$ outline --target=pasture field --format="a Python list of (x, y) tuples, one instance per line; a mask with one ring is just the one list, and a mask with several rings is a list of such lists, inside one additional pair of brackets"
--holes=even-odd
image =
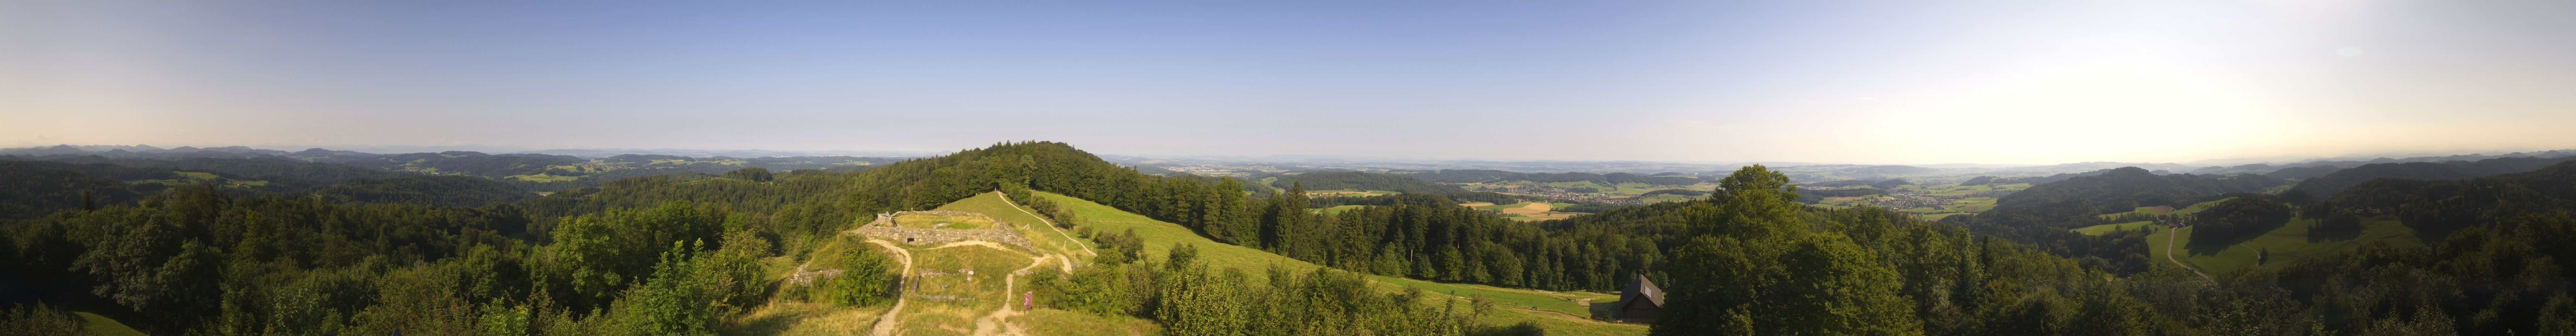
[(1706, 196), (1695, 197), (1673, 194), (1660, 194), (1651, 196), (1643, 196), (1638, 200), (1648, 203), (1656, 203), (1702, 199)]
[(1896, 210), (1902, 212), (1914, 213), (1936, 221), (1938, 218), (1961, 214), (1973, 214), (1991, 210), (1995, 207), (1996, 197), (1969, 197), (1951, 200), (1946, 204), (1934, 206), (1920, 207)]
[(1310, 197), (1330, 197), (1334, 196), (1357, 197), (1385, 196), (1399, 194), (1400, 192), (1377, 190), (1359, 190), (1346, 189), (1342, 190), (1308, 190), (1306, 194)]
[(2145, 227), (2150, 226), (2152, 222), (2144, 221), (2108, 224), (2097, 225), (2073, 229), (2069, 229), (2078, 233), (2088, 235), (2099, 235), (2111, 232), (2117, 230), (2124, 230), (2133, 231)]
[(1010, 203), (1000, 192), (989, 192), (944, 205), (935, 210), (982, 213), (997, 221), (999, 225), (1007, 225), (1016, 229), (1036, 247), (1044, 252), (1063, 255), (1076, 261), (1078, 265), (1085, 264), (1096, 252), (1089, 241), (1075, 237), (1067, 230), (1049, 226), (1047, 222), (1034, 215), (1035, 211)]
[(1594, 304), (1618, 301), (1618, 295), (1592, 292), (1559, 292), (1523, 289), (1505, 288), (1479, 284), (1449, 283), (1374, 275), (1367, 277), (1380, 282), (1423, 289), (1428, 292), (1443, 293), (1463, 296), (1481, 294), (1488, 298), (1507, 305), (1537, 310), (1553, 311), (1578, 316), (1590, 316), (1590, 307), (1582, 303), (1581, 299), (1590, 298)]
[(2279, 228), (2247, 241), (2222, 247), (2200, 247), (2192, 245), (2189, 227), (2163, 230), (2148, 236), (2153, 260), (2164, 260), (2169, 242), (2175, 246), (2170, 250), (2184, 261), (2198, 267), (2214, 276), (2267, 265), (2285, 264), (2309, 257), (2356, 249), (2363, 245), (2376, 241), (2383, 241), (2402, 246), (2419, 246), (2423, 244), (2414, 231), (2392, 218), (2378, 217), (2364, 220), (2364, 231), (2355, 239), (2336, 239), (2307, 236), (2307, 227), (2315, 221), (2306, 218), (2295, 219)]
[(1022, 315), (1010, 317), (1008, 321), (1026, 326), (1030, 331), (1045, 331), (1041, 334), (1068, 335), (1160, 335), (1161, 327), (1152, 321), (1133, 317), (1103, 317), (1080, 312), (1040, 307), (1026, 312)]
[(899, 227), (914, 228), (953, 229), (978, 229), (991, 227), (995, 224), (993, 219), (989, 217), (973, 216), (957, 216), (913, 213), (897, 215), (893, 219), (894, 224)]
[(2195, 213), (2212, 207), (2223, 200), (2198, 203), (2179, 209), (2168, 206), (2139, 207), (2132, 211), (2119, 213), (2107, 214), (2096, 216), (2102, 218), (2113, 218), (2124, 215), (2133, 214), (2166, 215)]
[[(1290, 270), (1311, 270), (1321, 266), (1250, 248), (1211, 241), (1179, 225), (1152, 219), (1082, 199), (1046, 192), (1036, 193), (1065, 207), (1084, 220), (1082, 225), (1105, 232), (1133, 229), (1144, 242), (1143, 255), (1151, 259), (1163, 259), (1171, 247), (1184, 242), (1197, 246), (1200, 260), (1216, 265), (1233, 265), (1245, 268), (1249, 277), (1255, 282), (1266, 282), (1266, 274), (1258, 270), (1268, 267), (1284, 267)], [(1478, 321), (1489, 324), (1506, 325), (1527, 322), (1540, 326), (1550, 335), (1644, 335), (1648, 329), (1643, 325), (1602, 322), (1553, 310), (1519, 309), (1498, 309)], [(1448, 300), (1432, 300), (1424, 303), (1435, 307), (1451, 304), (1465, 305), (1466, 292), (1454, 295), (1443, 292), (1433, 292), (1436, 299), (1445, 296)], [(1374, 281), (1383, 293), (1400, 293), (1402, 286), (1382, 281)]]
[(557, 176), (545, 173), (538, 174), (516, 175), (505, 177), (507, 179), (512, 179), (524, 181), (539, 182), (552, 182), (577, 180), (581, 176)]
[(1502, 187), (1531, 187), (1542, 186), (1558, 188), (1570, 188), (1581, 187), (1597, 189), (1599, 193), (1617, 196), (1633, 196), (1653, 191), (1671, 189), (1687, 189), (1705, 191), (1715, 188), (1715, 183), (1701, 183), (1689, 185), (1657, 185), (1634, 182), (1611, 184), (1604, 184), (1592, 181), (1548, 182), (1544, 183), (1531, 181), (1498, 181), (1494, 182), (1455, 184), (1471, 190), (1476, 190), (1481, 187), (1491, 186)]
[(1874, 203), (1869, 201), (1864, 197), (1833, 197), (1822, 200), (1815, 204), (1809, 206), (1815, 206), (1831, 208), (1848, 208), (1855, 207), (1874, 206)]
[(116, 320), (87, 311), (70, 311), (69, 313), (80, 319), (79, 323), (83, 334), (88, 335), (117, 336), (138, 336), (147, 335)]
[[(1501, 214), (1510, 219), (1519, 220), (1544, 220), (1570, 218), (1581, 213), (1554, 212), (1555, 208), (1563, 206), (1571, 206), (1572, 203), (1530, 202), (1496, 205), (1489, 203), (1480, 202), (1460, 204), (1464, 206), (1469, 206), (1477, 209)], [(1472, 204), (1486, 204), (1480, 206)]]

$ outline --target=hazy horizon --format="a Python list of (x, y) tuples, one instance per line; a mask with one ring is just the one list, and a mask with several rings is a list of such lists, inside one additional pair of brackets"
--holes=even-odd
[[(1377, 162), (1430, 161), (1563, 162), (1618, 162), (1623, 161), (1692, 164), (1778, 164), (1785, 163), (1831, 165), (1904, 165), (1927, 166), (1950, 165), (1995, 166), (2037, 166), (2097, 162), (2156, 163), (2169, 164), (2216, 164), (2230, 166), (2252, 163), (2281, 164), (2325, 160), (2352, 160), (2365, 161), (2376, 158), (2401, 158), (2465, 155), (2495, 155), (2570, 150), (2576, 148), (2507, 150), (2449, 152), (2386, 152), (2317, 156), (2219, 157), (2171, 161), (2111, 160), (2051, 162), (1963, 162), (1785, 161), (1781, 160), (1725, 161), (1640, 160), (1628, 159), (1578, 160), (1489, 157), (1369, 155), (1305, 153), (1282, 153), (1239, 155), (1209, 154), (1142, 154), (1090, 151), (1098, 155), (1161, 159), (1207, 159), (1224, 161), (1253, 162), (1266, 160), (1291, 161), (1300, 159), (1331, 158), (1361, 160), (1393, 160)], [(785, 150), (754, 148), (536, 148), (522, 146), (469, 144), (463, 145), (264, 145), (218, 144), (196, 145), (109, 144), (53, 144), (22, 147), (0, 147), (0, 149), (49, 147), (57, 145), (83, 146), (149, 146), (165, 149), (184, 147), (211, 148), (236, 146), (293, 152), (313, 148), (385, 154), (450, 151), (470, 151), (494, 154), (527, 153), (574, 150), (591, 150), (609, 152), (654, 152), (669, 153), (692, 152), (776, 152), (809, 155), (845, 155), (891, 157), (915, 157), (945, 155), (961, 150), (979, 148), (983, 145), (961, 147), (947, 150), (891, 150), (869, 149)]]
[(2424, 3), (2366, 1), (2198, 4), (2028, 3), (1816, 3), (1770, 4), (1631, 3), (955, 4), (785, 6), (772, 4), (0, 2), (0, 102), (0, 147), (107, 144), (321, 147), (486, 146), (936, 152), (1028, 139), (1068, 142), (1096, 153), (1147, 156), (1333, 155), (1581, 161), (2051, 164), (2095, 161), (2148, 162), (2411, 153), (2511, 152), (2576, 148), (2576, 62), (2576, 2)]

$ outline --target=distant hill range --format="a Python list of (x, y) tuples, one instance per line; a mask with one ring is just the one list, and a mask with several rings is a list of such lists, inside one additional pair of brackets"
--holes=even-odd
[(323, 184), (338, 184), (358, 178), (378, 179), (419, 175), (464, 175), (484, 177), (532, 191), (549, 191), (594, 186), (616, 179), (669, 174), (714, 174), (754, 167), (778, 171), (805, 169), (859, 170), (904, 160), (899, 158), (845, 156), (810, 156), (741, 158), (721, 156), (699, 157), (663, 154), (617, 154), (593, 158), (565, 155), (530, 153), (491, 154), (469, 151), (457, 151), (387, 154), (316, 148), (293, 152), (240, 146), (200, 148), (194, 147), (161, 148), (145, 145), (121, 146), (56, 146), (0, 149), (0, 161), (44, 161), (81, 164), (100, 163), (131, 167), (148, 167), (221, 173), (253, 179), (266, 176), (285, 177), (275, 182)]
[(2282, 179), (2250, 174), (2224, 177), (2211, 175), (2189, 174), (2155, 175), (2142, 168), (2125, 167), (2101, 171), (2095, 174), (2073, 177), (2060, 181), (2035, 185), (2028, 189), (1998, 198), (1996, 211), (2033, 208), (2067, 201), (2080, 201), (2118, 207), (2172, 205), (2181, 200), (2202, 195), (2241, 192), (2258, 192), (2271, 187), (2286, 184)]
[(1627, 173), (1615, 173), (1601, 174), (1576, 172), (1562, 173), (1522, 173), (1498, 170), (1464, 169), (1445, 169), (1434, 171), (1401, 171), (1393, 172), (1415, 178), (1433, 182), (1454, 183), (1481, 183), (1506, 181), (1565, 182), (1588, 181), (1605, 185), (1631, 182), (1658, 185), (1691, 185), (1704, 181), (1696, 176), (1677, 173), (1659, 173), (1652, 176), (1644, 176)]
[(2302, 181), (2294, 189), (2307, 191), (2316, 195), (2334, 195), (2348, 188), (2374, 179), (2387, 178), (2434, 180), (2466, 179), (2532, 171), (2576, 159), (2572, 157), (2506, 157), (2469, 161), (2378, 163), (2343, 169), (2318, 177)]
[(1469, 192), (1461, 188), (1401, 175), (1354, 172), (1319, 171), (1280, 175), (1269, 185), (1284, 189), (1300, 185), (1307, 190), (1378, 190), (1411, 193), (1444, 194)]

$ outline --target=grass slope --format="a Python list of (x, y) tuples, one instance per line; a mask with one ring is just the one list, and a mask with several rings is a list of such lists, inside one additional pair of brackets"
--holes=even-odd
[(974, 320), (1006, 304), (1018, 304), (1018, 293), (1004, 293), (1004, 275), (1031, 264), (1031, 256), (1026, 253), (978, 245), (963, 245), (950, 247), (910, 248), (915, 264), (914, 274), (908, 276), (916, 286), (908, 292), (908, 302), (899, 314), (900, 325), (895, 335), (968, 335), (978, 328)]
[(1089, 243), (1048, 226), (1047, 222), (1033, 215), (1034, 211), (1009, 203), (1000, 192), (988, 192), (962, 200), (943, 205), (935, 210), (971, 212), (981, 213), (993, 218), (1000, 223), (1014, 228), (1040, 250), (1049, 253), (1062, 254), (1075, 259), (1078, 262), (1087, 262), (1094, 252), (1088, 252)]
[(2153, 222), (2145, 221), (2097, 225), (2073, 229), (2071, 230), (2085, 235), (2100, 235), (2117, 230), (2125, 230), (2134, 231), (2151, 224)]
[[(878, 318), (889, 306), (884, 304), (860, 307), (851, 307), (825, 303), (804, 302), (799, 298), (788, 297), (785, 281), (802, 265), (836, 265), (854, 249), (869, 249), (881, 255), (891, 255), (873, 245), (861, 243), (854, 236), (847, 239), (837, 237), (828, 239), (805, 257), (806, 262), (799, 262), (795, 256), (781, 256), (765, 260), (769, 283), (780, 289), (767, 302), (744, 315), (733, 317), (720, 332), (731, 335), (807, 335), (830, 334), (863, 334), (873, 326)], [(900, 266), (888, 266), (899, 270)]]
[[(897, 315), (896, 335), (967, 335), (978, 329), (977, 320), (1002, 305), (1017, 303), (1015, 295), (1003, 292), (1003, 275), (1030, 265), (1036, 255), (1018, 247), (966, 246), (908, 246), (903, 249), (914, 261), (914, 278), (923, 286), (913, 294), (931, 295), (937, 298), (912, 297)], [(804, 302), (789, 297), (773, 297), (770, 302), (730, 322), (725, 334), (768, 335), (865, 335), (893, 305), (889, 304), (856, 307)], [(1003, 199), (999, 193), (986, 193), (941, 206), (937, 210), (983, 213), (994, 220), (982, 225), (1005, 225), (1019, 232), (1043, 253), (1064, 255), (1075, 260), (1086, 260), (1091, 256), (1083, 252), (1084, 245)], [(1040, 335), (1151, 335), (1159, 329), (1150, 321), (1126, 317), (1102, 317), (1043, 308), (1009, 319)], [(768, 259), (771, 283), (782, 283), (801, 265), (835, 265), (858, 248), (896, 259), (897, 254), (858, 236), (842, 236), (825, 241), (800, 262), (791, 256)], [(1014, 287), (1027, 289), (1031, 279), (1022, 278)], [(957, 221), (953, 218), (918, 218), (933, 221)], [(976, 271), (972, 278), (963, 274), (966, 268)], [(1052, 261), (1040, 267), (1059, 267)], [(900, 263), (888, 265), (899, 272)], [(922, 271), (941, 273), (926, 277)]]
[[(1143, 254), (1152, 259), (1162, 259), (1174, 245), (1186, 242), (1199, 247), (1199, 259), (1214, 265), (1230, 265), (1246, 268), (1246, 273), (1258, 282), (1266, 282), (1266, 275), (1257, 270), (1274, 265), (1295, 270), (1310, 270), (1320, 266), (1251, 248), (1214, 242), (1180, 225), (1160, 221), (1082, 199), (1038, 191), (1039, 195), (1071, 210), (1088, 225), (1105, 232), (1133, 229), (1144, 242)], [(1417, 286), (1445, 285), (1434, 293), (1453, 295), (1447, 290), (1454, 289), (1463, 310), (1465, 296), (1478, 293), (1497, 298), (1518, 294), (1515, 304), (1526, 302), (1543, 307), (1538, 309), (1499, 309), (1479, 322), (1506, 325), (1528, 322), (1545, 329), (1548, 335), (1643, 335), (1648, 329), (1642, 325), (1601, 322), (1587, 319), (1580, 314), (1567, 314), (1555, 308), (1547, 308), (1541, 300), (1526, 296), (1545, 291), (1496, 288), (1490, 286), (1441, 284), (1418, 281), (1405, 282), (1390, 278), (1372, 277), (1388, 293), (1400, 291), (1402, 286)]]
[(71, 313), (80, 319), (80, 325), (84, 335), (109, 335), (116, 336), (133, 335), (138, 336), (147, 335), (116, 320), (86, 311), (72, 311)]
[(1588, 292), (1558, 292), (1538, 290), (1506, 288), (1478, 284), (1444, 283), (1414, 279), (1369, 275), (1368, 278), (1379, 282), (1423, 289), (1428, 292), (1445, 293), (1461, 296), (1480, 294), (1505, 305), (1539, 310), (1552, 311), (1577, 316), (1590, 316), (1591, 308), (1580, 299), (1593, 299), (1590, 303), (1594, 305), (1615, 302), (1619, 295)]
[[(1001, 224), (1015, 229), (1043, 253), (1062, 255), (1073, 260), (1076, 265), (1088, 265), (1096, 247), (1054, 227), (1035, 215), (1033, 210), (1009, 202), (1002, 193), (989, 192), (941, 206), (937, 210), (981, 213), (993, 218)], [(1003, 320), (1025, 327), (1029, 333), (1041, 335), (1149, 335), (1159, 333), (1160, 327), (1150, 320), (1121, 316), (1108, 317), (1040, 307)], [(951, 324), (959, 322), (950, 317), (964, 316), (967, 329), (973, 329), (971, 322), (999, 305), (988, 305), (969, 309), (950, 308), (925, 323)], [(962, 246), (945, 249), (913, 249), (916, 256), (940, 254), (971, 247), (986, 250), (990, 248)], [(915, 329), (908, 326), (901, 333), (945, 334), (949, 329)], [(1017, 280), (1016, 288), (1023, 291), (1031, 290), (1035, 279), (1024, 276)], [(992, 292), (979, 295), (1003, 298), (1001, 304), (1017, 304), (1007, 293)], [(1023, 253), (1017, 264), (1025, 267), (1029, 261)], [(1038, 267), (1057, 268), (1063, 266), (1050, 262)], [(995, 285), (990, 291), (1000, 291)]]
[(2142, 207), (2135, 208), (2134, 211), (2099, 215), (2096, 217), (2103, 218), (2113, 218), (2119, 216), (2131, 214), (2165, 215), (2184, 214), (2196, 213), (2211, 208), (2223, 200), (2218, 201), (2211, 201), (2194, 204), (2184, 208), (2178, 209), (2168, 206)]
[(2309, 257), (2351, 250), (2374, 241), (2385, 241), (2403, 246), (2423, 245), (2411, 229), (2391, 218), (2374, 218), (2364, 221), (2364, 230), (2359, 237), (2347, 240), (2311, 239), (2307, 234), (2307, 227), (2313, 220), (2301, 218), (2293, 220), (2279, 228), (2252, 239), (2221, 248), (2207, 247), (2193, 247), (2189, 228), (2167, 229), (2149, 236), (2148, 240), (2154, 260), (2164, 260), (2169, 235), (2183, 235), (2171, 238), (2172, 244), (2180, 245), (2171, 249), (2172, 253), (2181, 253), (2180, 259), (2215, 276), (2260, 266), (2285, 264)]

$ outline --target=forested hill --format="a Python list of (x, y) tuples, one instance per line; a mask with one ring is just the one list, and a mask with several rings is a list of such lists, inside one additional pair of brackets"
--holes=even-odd
[(1690, 185), (1702, 182), (1699, 178), (1687, 176), (1643, 176), (1627, 173), (1615, 173), (1601, 174), (1576, 172), (1562, 173), (1524, 173), (1496, 170), (1470, 169), (1445, 169), (1436, 171), (1418, 171), (1403, 175), (1434, 182), (1453, 183), (1479, 183), (1509, 181), (1556, 182), (1565, 182), (1588, 181), (1604, 185), (1633, 182), (1657, 185)]
[(1458, 187), (1433, 182), (1402, 175), (1383, 174), (1362, 172), (1317, 171), (1286, 175), (1278, 175), (1276, 180), (1270, 183), (1271, 187), (1286, 188), (1301, 184), (1306, 190), (1378, 190), (1411, 193), (1442, 194), (1463, 193), (1468, 191)]
[(344, 164), (310, 162), (278, 157), (197, 157), (166, 159), (140, 158), (113, 158), (98, 156), (75, 156), (49, 159), (44, 161), (86, 164), (101, 163), (127, 167), (144, 167), (217, 172), (248, 177), (259, 177), (274, 176), (309, 181), (324, 184), (334, 184), (356, 178), (386, 178), (419, 175), (415, 173), (383, 170)]
[(801, 169), (834, 169), (851, 172), (899, 160), (888, 158), (842, 156), (816, 156), (747, 158), (625, 154), (593, 160), (576, 156), (522, 153), (498, 154), (464, 151), (382, 154), (328, 150), (317, 148), (296, 152), (229, 147), (208, 149), (184, 148), (164, 150), (150, 147), (116, 148), (102, 151), (63, 146), (14, 150), (12, 155), (0, 155), (0, 160), (49, 161), (75, 163), (106, 163), (131, 167), (151, 167), (218, 172), (250, 177), (283, 176), (313, 185), (334, 184), (357, 178), (377, 179), (417, 175), (464, 175), (485, 177), (531, 191), (544, 192), (595, 186), (618, 179), (671, 174), (714, 174), (750, 167), (781, 171)]
[(2140, 168), (2125, 167), (2110, 170), (2098, 175), (2072, 177), (2065, 180), (2035, 185), (2028, 189), (2001, 197), (1997, 200), (1996, 212), (2035, 208), (2071, 201), (2088, 202), (2112, 209), (2123, 209), (2142, 206), (2175, 205), (2178, 201), (2202, 195), (2237, 192), (2255, 192), (2287, 183), (2280, 179), (2248, 174), (2229, 177), (2188, 174), (2156, 175)]
[(2576, 157), (2507, 157), (2470, 161), (2385, 163), (2370, 164), (2341, 170), (2319, 177), (2302, 181), (2293, 189), (2302, 190), (2321, 196), (2331, 196), (2351, 187), (2374, 179), (2385, 178), (2416, 179), (2462, 179), (2531, 171), (2563, 162), (2576, 161)]
[[(90, 166), (48, 162), (0, 161), (0, 223), (10, 220), (39, 216), (60, 210), (122, 203), (136, 198), (138, 193), (129, 189), (126, 183), (117, 179), (101, 177), (95, 175), (121, 176), (142, 179), (176, 177), (173, 172), (165, 170), (144, 170), (128, 172), (126, 168), (110, 165)], [(115, 172), (90, 173), (103, 170)]]
[(2346, 189), (2327, 199), (2329, 207), (2368, 213), (2391, 213), (2418, 232), (2446, 232), (2519, 217), (2564, 215), (2563, 211), (2576, 211), (2576, 161), (2565, 161), (2533, 171), (2469, 179), (2428, 179), (2384, 178), (2370, 180)]
[[(1655, 334), (1850, 335), (2323, 335), (2562, 335), (2576, 331), (2576, 304), (2562, 269), (2576, 269), (2575, 221), (2576, 164), (2470, 180), (2374, 180), (2314, 208), (2327, 213), (2402, 221), (2419, 232), (2450, 232), (2419, 248), (2378, 244), (2207, 279), (2170, 264), (2114, 263), (2052, 255), (2050, 251), (2106, 248), (2058, 241), (2018, 243), (1881, 209), (1826, 209), (1804, 206), (1787, 176), (1756, 165), (1724, 177), (1705, 201), (1667, 202), (1548, 222), (1515, 222), (1443, 201), (1397, 202), (1319, 214), (1301, 191), (1247, 195), (1237, 179), (1144, 175), (1059, 142), (1011, 143), (891, 163), (860, 172), (744, 168), (717, 175), (667, 175), (622, 179), (523, 201), (475, 203), (492, 189), (461, 177), (355, 179), (323, 189), (276, 192), (199, 182), (81, 206), (52, 201), (58, 212), (1, 223), (0, 296), (91, 307), (153, 334), (694, 335), (777, 332), (747, 315), (776, 303), (830, 313), (880, 311), (892, 293), (880, 282), (849, 281), (789, 291), (776, 278), (810, 260), (887, 266), (871, 253), (824, 253), (849, 226), (877, 212), (930, 209), (985, 192), (1049, 191), (1180, 225), (1215, 242), (1245, 246), (1333, 268), (1308, 279), (1366, 280), (1343, 272), (1522, 288), (1614, 290), (1636, 276), (1650, 277), (1670, 293)], [(1451, 310), (1390, 310), (1364, 292), (1300, 292), (1315, 285), (1245, 282), (1240, 274), (1175, 272), (1147, 266), (1114, 280), (1085, 271), (1059, 279), (1076, 286), (1133, 286), (1117, 297), (1049, 296), (1054, 302), (1130, 302), (1144, 307), (1120, 318), (1173, 322), (1195, 313), (1149, 305), (1206, 298), (1297, 297), (1299, 307), (1345, 307), (1236, 318), (1329, 327), (1309, 334), (1482, 334), (1470, 303)], [(2157, 176), (2131, 167), (2055, 183), (2038, 205), (2170, 201), (2279, 185), (2261, 177)], [(157, 172), (71, 164), (0, 162), (8, 170), (57, 186), (31, 195), (114, 194), (95, 176)], [(1387, 314), (1440, 314), (1421, 324), (1370, 324)], [(1083, 221), (1049, 204), (1021, 202), (1061, 224)], [(1106, 255), (1120, 255), (1119, 233), (1088, 232)], [(1210, 326), (1174, 324), (1166, 331), (1192, 335)], [(1228, 294), (1210, 288), (1276, 290), (1258, 295)], [(1263, 329), (1221, 333), (1272, 335), (1288, 331)]]

